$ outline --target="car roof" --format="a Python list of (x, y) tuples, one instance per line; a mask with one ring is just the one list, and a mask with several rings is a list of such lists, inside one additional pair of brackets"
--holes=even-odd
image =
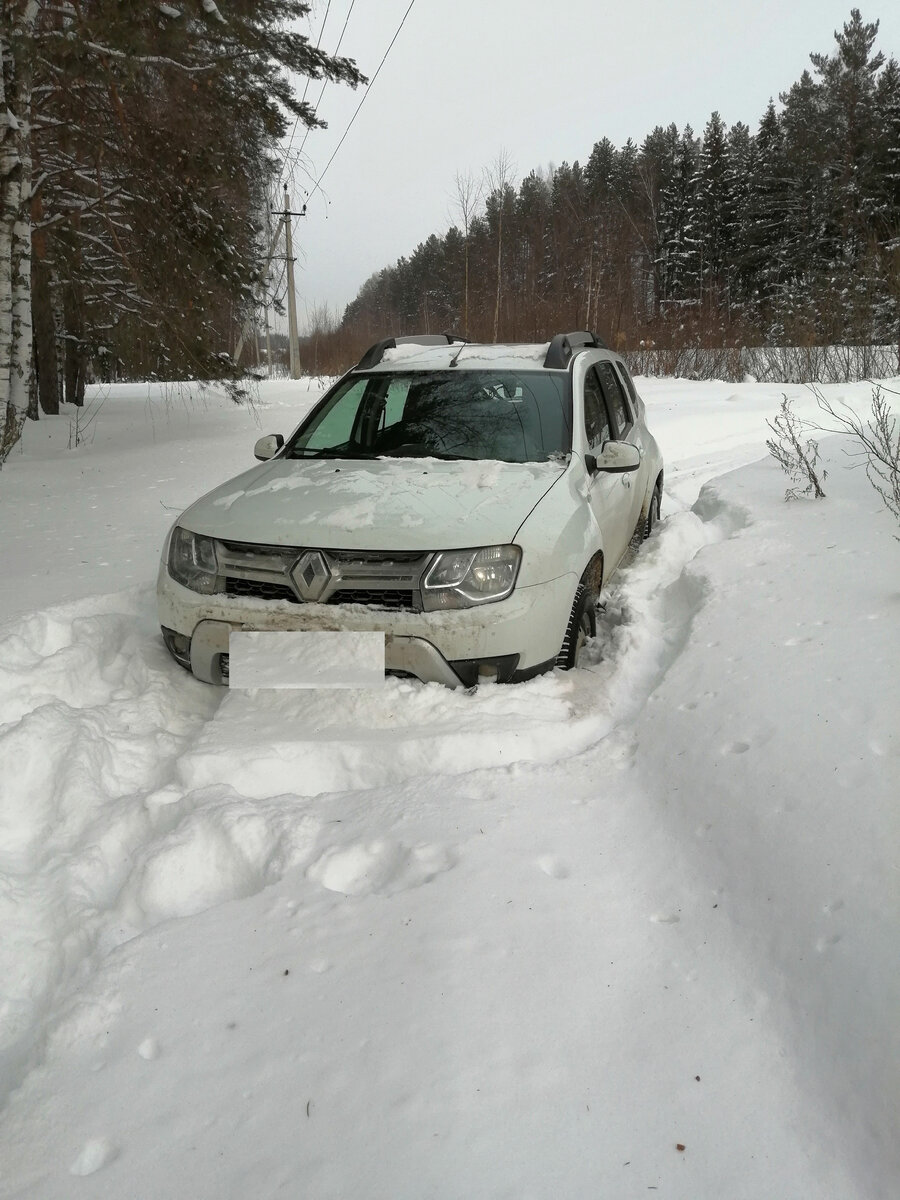
[(543, 370), (550, 342), (530, 344), (485, 344), (461, 343), (440, 346), (416, 344), (403, 344), (385, 349), (381, 362), (367, 369), (375, 373), (403, 370), (444, 370), (452, 367), (462, 370)]
[(418, 334), (387, 338), (373, 345), (365, 352), (353, 371), (393, 372), (399, 369), (431, 371), (448, 369), (481, 370), (487, 369), (567, 371), (580, 352), (587, 350), (609, 351), (606, 343), (587, 330), (556, 334), (549, 342), (489, 344), (469, 342), (455, 334)]

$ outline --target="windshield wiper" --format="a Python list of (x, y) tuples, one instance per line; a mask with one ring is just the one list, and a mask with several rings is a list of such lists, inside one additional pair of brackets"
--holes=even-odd
[(387, 450), (383, 450), (378, 457), (397, 458), (432, 458), (447, 461), (476, 461), (474, 457), (442, 452), (418, 443), (410, 443)]
[(292, 450), (288, 457), (293, 459), (306, 457), (328, 459), (355, 459), (371, 460), (377, 456), (369, 452), (362, 452), (345, 450), (335, 447), (324, 448), (316, 450), (303, 447), (297, 447)]

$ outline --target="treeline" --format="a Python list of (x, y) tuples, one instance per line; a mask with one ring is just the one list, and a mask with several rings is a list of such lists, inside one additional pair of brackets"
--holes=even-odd
[(352, 62), (324, 54), (295, 29), (310, 5), (292, 0), (3, 0), (0, 28), (0, 464), (19, 434), (26, 416), (57, 412), (62, 399), (81, 404), (88, 370), (137, 378), (237, 378), (231, 353), (242, 324), (254, 316), (268, 252), (270, 195), (278, 173), (277, 151), (289, 128), (317, 124), (312, 106), (295, 95), (289, 73), (356, 84), (362, 79)]
[(479, 179), (457, 176), (457, 224), (367, 280), (338, 325), (313, 330), (306, 356), (315, 348), (318, 370), (343, 368), (368, 342), (403, 331), (459, 331), (476, 340), (534, 340), (563, 329), (593, 327), (618, 348), (768, 345), (897, 342), (900, 322), (900, 65), (875, 50), (878, 22), (866, 23), (854, 8), (831, 54), (811, 54), (811, 69), (767, 108), (754, 133), (742, 122), (727, 128), (715, 112), (698, 138), (690, 128), (658, 127), (639, 146), (630, 141), (618, 149), (606, 138), (596, 142), (586, 162), (532, 171), (515, 187), (504, 155)]

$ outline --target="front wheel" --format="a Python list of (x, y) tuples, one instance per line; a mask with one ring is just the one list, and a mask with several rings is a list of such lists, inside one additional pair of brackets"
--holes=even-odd
[(556, 666), (563, 670), (569, 670), (575, 668), (581, 650), (588, 639), (596, 636), (596, 617), (593, 596), (585, 586), (579, 585), (575, 595), (571, 614), (562, 645), (557, 657)]

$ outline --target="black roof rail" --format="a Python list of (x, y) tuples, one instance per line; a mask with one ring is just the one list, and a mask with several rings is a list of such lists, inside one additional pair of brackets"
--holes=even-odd
[(584, 348), (593, 348), (608, 349), (607, 344), (590, 331), (575, 331), (558, 334), (552, 338), (543, 364), (545, 368), (556, 369), (566, 369), (575, 351)]
[(439, 334), (416, 334), (384, 339), (370, 347), (361, 357), (356, 369), (368, 369), (377, 365), (382, 361), (386, 350), (401, 345), (409, 344), (430, 345), (445, 345), (464, 340), (458, 335), (447, 333)]

